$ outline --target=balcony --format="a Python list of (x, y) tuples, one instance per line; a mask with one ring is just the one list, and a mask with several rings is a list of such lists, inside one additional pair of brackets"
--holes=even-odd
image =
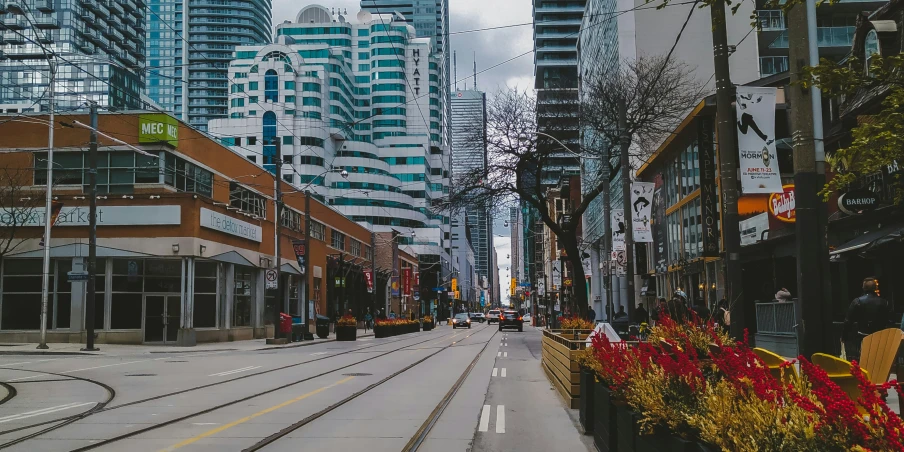
[(2, 34), (3, 38), (2, 38), (5, 43), (10, 44), (18, 44), (20, 45), (25, 43), (25, 38), (20, 34), (11, 31), (7, 31)]
[[(850, 26), (842, 27), (817, 27), (818, 47), (851, 47), (856, 27)], [(787, 30), (781, 33), (778, 37), (769, 44), (769, 48), (776, 49), (786, 49), (789, 47)]]
[(784, 56), (774, 56), (770, 57), (759, 57), (760, 69), (760, 76), (765, 77), (788, 71), (788, 57)]
[(96, 51), (96, 46), (85, 39), (81, 39), (77, 41), (77, 47), (85, 53), (91, 55), (93, 55)]
[(111, 12), (112, 13), (121, 16), (125, 14), (125, 12), (122, 6), (118, 1), (114, 0), (113, 0), (109, 2), (108, 3), (108, 7)]
[(54, 8), (53, 1), (51, 0), (34, 0), (34, 8), (42, 12), (53, 12)]
[(48, 44), (53, 43), (52, 33), (48, 32), (39, 32), (37, 33), (38, 37), (38, 42), (42, 43), (43, 44)]
[(10, 30), (24, 30), (27, 26), (25, 20), (21, 19), (17, 17), (10, 18), (4, 18), (0, 23), (6, 28)]
[(60, 21), (52, 15), (46, 15), (48, 16), (35, 17), (34, 20), (35, 27), (41, 29), (60, 29)]

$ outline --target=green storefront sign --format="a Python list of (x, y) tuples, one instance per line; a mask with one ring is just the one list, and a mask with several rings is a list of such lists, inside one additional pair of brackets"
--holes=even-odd
[(139, 116), (139, 143), (154, 143), (165, 142), (177, 148), (179, 124), (178, 120), (167, 115), (163, 114), (144, 114)]

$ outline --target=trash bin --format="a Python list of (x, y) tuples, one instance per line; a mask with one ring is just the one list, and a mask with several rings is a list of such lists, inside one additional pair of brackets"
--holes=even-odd
[(330, 321), (329, 317), (321, 315), (317, 315), (316, 322), (316, 333), (318, 337), (323, 338), (328, 337), (329, 333), (329, 329)]
[(303, 323), (293, 323), (292, 326), (292, 339), (291, 337), (292, 342), (299, 342), (304, 340), (304, 332), (305, 332)]
[(279, 320), (280, 318), (279, 326), (279, 330), (283, 337), (287, 337), (292, 331), (292, 316), (285, 313), (280, 313)]

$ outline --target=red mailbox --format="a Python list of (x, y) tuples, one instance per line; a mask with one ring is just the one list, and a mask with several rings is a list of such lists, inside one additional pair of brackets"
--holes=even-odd
[(284, 313), (280, 313), (280, 332), (285, 333), (291, 333), (292, 329), (292, 317), (289, 315)]

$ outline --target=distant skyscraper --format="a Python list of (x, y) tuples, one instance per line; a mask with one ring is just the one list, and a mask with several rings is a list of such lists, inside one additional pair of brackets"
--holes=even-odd
[(530, 275), (525, 272), (524, 263), (524, 253), (522, 241), (523, 223), (521, 215), (521, 208), (519, 206), (509, 208), (509, 223), (511, 234), (511, 277), (515, 277), (520, 284), (531, 280)]
[(198, 129), (206, 132), (209, 120), (227, 117), (229, 87), (228, 66), (236, 46), (271, 43), (271, 0), (199, 0), (195, 1), (173, 0), (148, 0), (147, 22), (148, 30), (146, 44), (148, 59), (147, 96), (164, 109), (174, 114)]
[(54, 54), (54, 104), (56, 109), (74, 109), (93, 101), (104, 107), (128, 109), (142, 108), (141, 95), (145, 85), (145, 2), (141, 0), (112, 0), (100, 2), (92, 0), (20, 0), (0, 3), (0, 70), (0, 112), (20, 112), (24, 110), (48, 110), (49, 97), (47, 93), (51, 75), (47, 55)]
[[(453, 91), (452, 100), (452, 179), (476, 171), (485, 171), (487, 167), (487, 151), (485, 142), (480, 138), (484, 135), (474, 133), (481, 131), (485, 134), (486, 122), (486, 96), (484, 92), (469, 90)], [(492, 270), (492, 219), (487, 205), (483, 207), (474, 205), (465, 211), (475, 253), (476, 268), (478, 275), (487, 277), (488, 283), (491, 287), (496, 277)]]

